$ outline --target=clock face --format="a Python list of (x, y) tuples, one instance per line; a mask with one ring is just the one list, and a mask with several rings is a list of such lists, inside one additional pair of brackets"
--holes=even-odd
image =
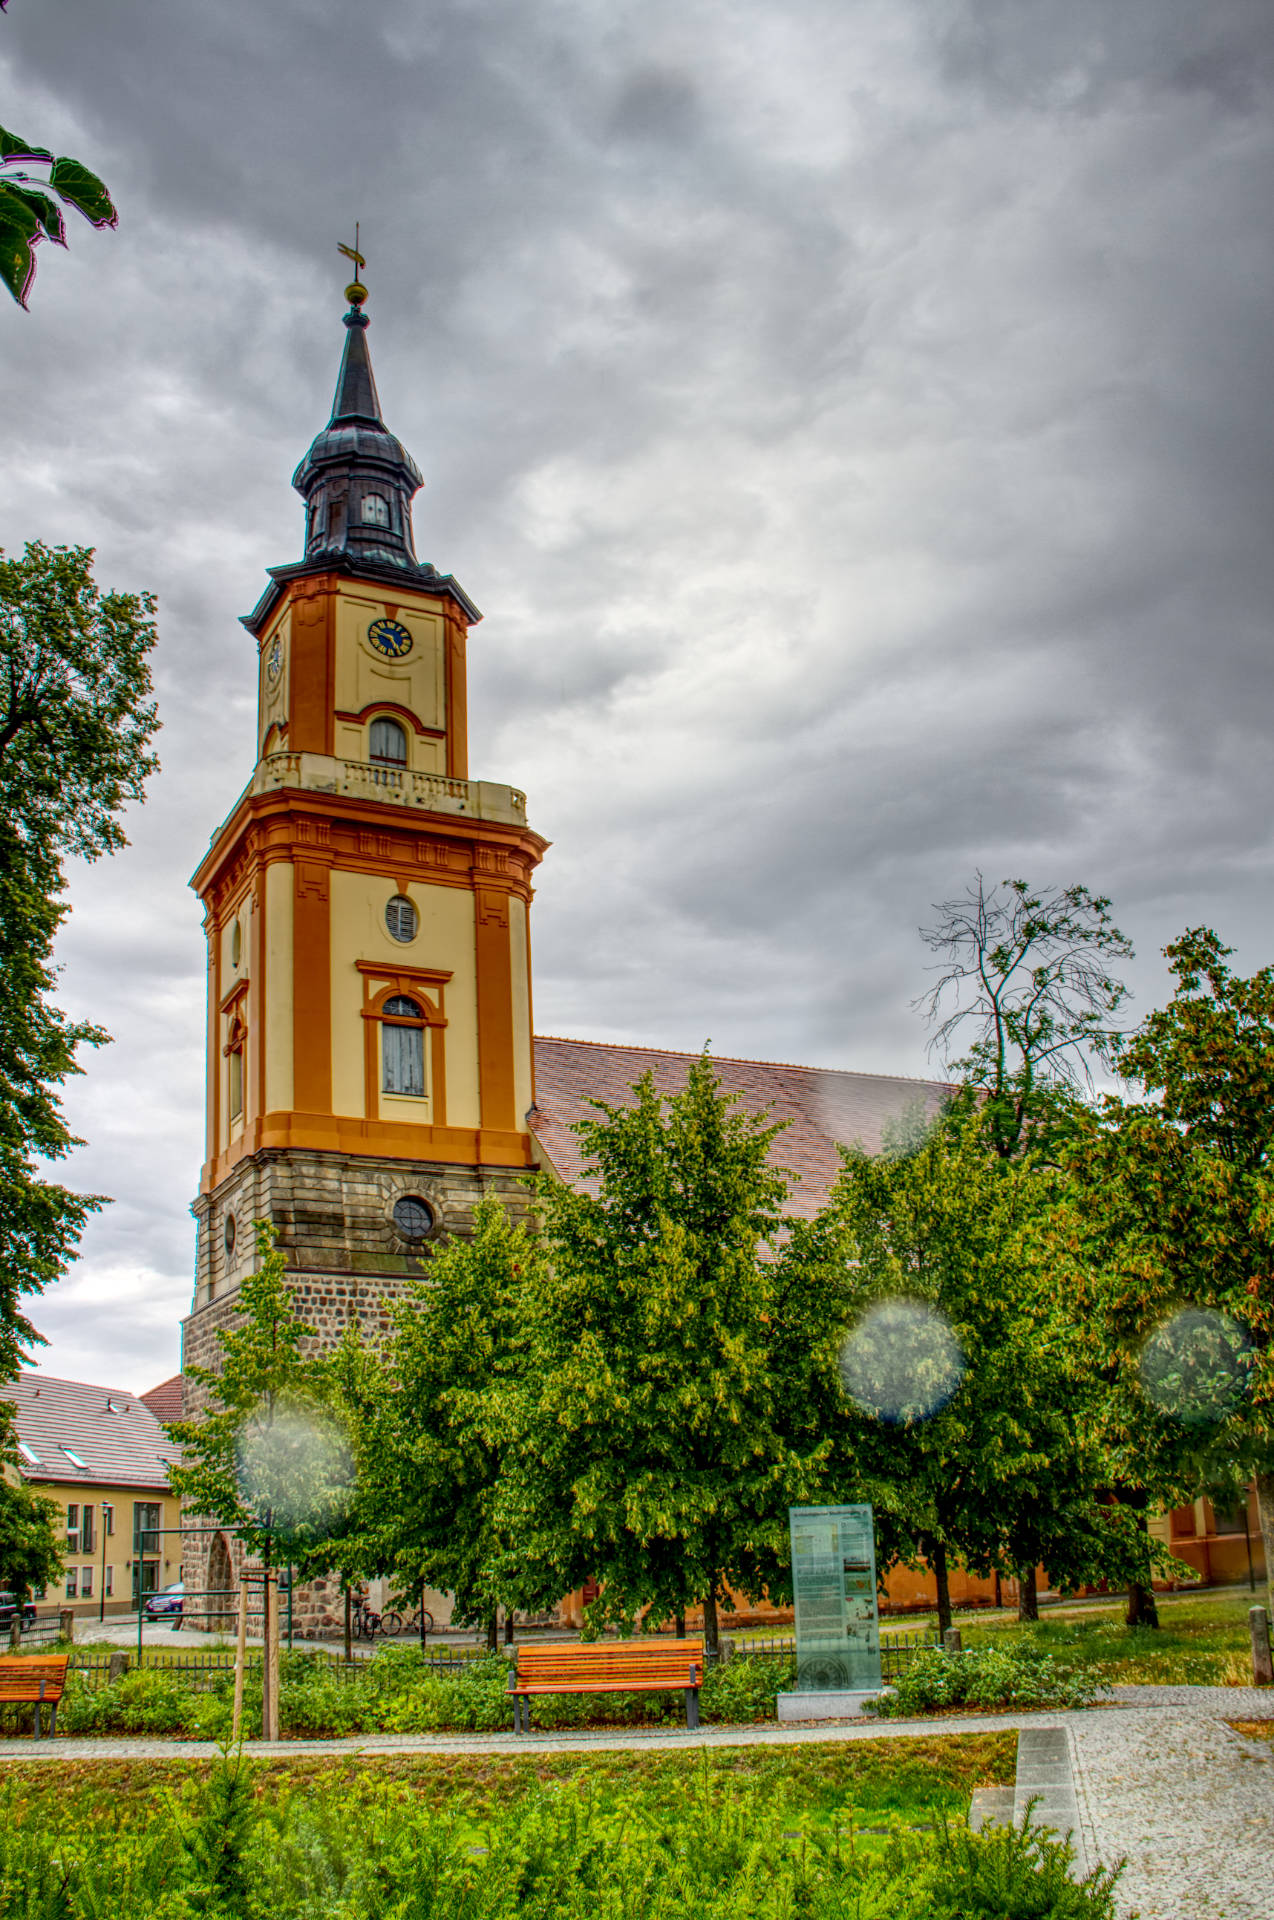
[(379, 618), (370, 624), (367, 636), (368, 642), (375, 651), (387, 658), (403, 658), (412, 651), (413, 640), (408, 630), (398, 622), (385, 618)]
[(283, 666), (283, 649), (281, 638), (275, 634), (267, 659), (267, 676), (272, 683), (277, 682)]

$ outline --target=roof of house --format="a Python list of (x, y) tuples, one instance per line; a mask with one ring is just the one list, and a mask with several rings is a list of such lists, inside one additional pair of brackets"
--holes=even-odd
[(139, 1396), (141, 1400), (161, 1423), (182, 1419), (184, 1402), (184, 1377), (180, 1372)]
[(154, 1413), (135, 1393), (26, 1371), (0, 1389), (14, 1407), (20, 1471), (27, 1481), (164, 1489), (169, 1485), (169, 1467), (179, 1459), (178, 1450), (166, 1437)]
[[(789, 1123), (775, 1140), (771, 1158), (792, 1176), (786, 1212), (797, 1218), (812, 1218), (824, 1203), (841, 1167), (839, 1148), (858, 1145), (872, 1154), (881, 1150), (883, 1130), (918, 1110), (933, 1115), (953, 1090), (947, 1083), (712, 1056), (711, 1064), (724, 1090), (737, 1095), (745, 1108)], [(535, 1040), (536, 1101), (529, 1120), (544, 1155), (559, 1177), (572, 1184), (584, 1184), (582, 1146), (570, 1129), (577, 1120), (597, 1117), (590, 1098), (615, 1106), (627, 1102), (633, 1083), (650, 1070), (657, 1089), (665, 1095), (682, 1088), (695, 1054), (539, 1036)]]

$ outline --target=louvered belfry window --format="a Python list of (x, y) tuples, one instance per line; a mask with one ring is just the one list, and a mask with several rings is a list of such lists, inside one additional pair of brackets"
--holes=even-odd
[(383, 1063), (383, 1089), (385, 1093), (423, 1098), (425, 1091), (424, 1068), (424, 1025), (394, 1025), (395, 1019), (423, 1022), (423, 1010), (417, 1002), (400, 994), (385, 1002), (382, 1029)]

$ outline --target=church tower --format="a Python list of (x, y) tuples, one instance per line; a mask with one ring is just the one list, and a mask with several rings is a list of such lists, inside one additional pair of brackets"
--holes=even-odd
[(307, 512), (304, 559), (278, 568), (245, 625), (258, 643), (258, 758), (249, 782), (191, 880), (204, 906), (208, 948), (207, 1147), (199, 1194), (196, 1296), (185, 1330), (186, 1361), (207, 1362), (254, 1258), (254, 1220), (273, 1222), (295, 1280), (299, 1308), (327, 1339), (355, 1318), (372, 1330), (384, 1324), (387, 1298), (424, 1265), (438, 1237), (468, 1230), (475, 1202), (488, 1193), (518, 1203), (518, 1179), (532, 1163), (533, 1078), (528, 917), (532, 874), (548, 843), (527, 827), (524, 795), (506, 786), (469, 778), (466, 715), (466, 636), (480, 613), (454, 578), (415, 558), (411, 504), (423, 477), (383, 420), (368, 349), (365, 287), (347, 288), (346, 338), (331, 417), (293, 475)]

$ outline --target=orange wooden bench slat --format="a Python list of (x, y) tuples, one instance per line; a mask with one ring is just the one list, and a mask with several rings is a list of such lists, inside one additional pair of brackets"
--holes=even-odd
[(698, 1726), (697, 1695), (703, 1676), (704, 1650), (702, 1641), (679, 1640), (654, 1642), (648, 1640), (518, 1649), (516, 1667), (510, 1673), (509, 1692), (514, 1701), (515, 1730), (529, 1729), (529, 1697), (559, 1693), (594, 1694), (640, 1691), (684, 1691), (686, 1698), (688, 1726)]
[(55, 1733), (57, 1708), (63, 1696), (70, 1656), (18, 1656), (0, 1657), (0, 1701), (33, 1705), (35, 1738), (42, 1738), (41, 1720), (44, 1707), (50, 1708), (50, 1734)]

